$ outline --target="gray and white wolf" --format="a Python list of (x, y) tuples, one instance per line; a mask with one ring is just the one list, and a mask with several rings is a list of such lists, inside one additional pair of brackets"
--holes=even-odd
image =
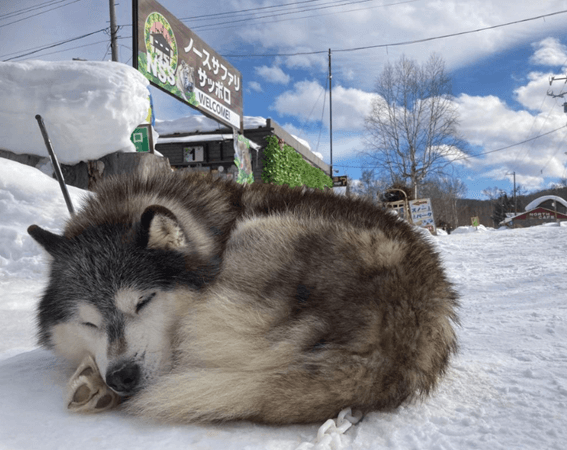
[(415, 228), (367, 201), (309, 189), (259, 184), (244, 186), (210, 176), (177, 172), (112, 178), (102, 183), (58, 236), (33, 224), (28, 232), (51, 255), (49, 282), (38, 307), (39, 342), (78, 365), (85, 357), (93, 358), (106, 386), (127, 399), (123, 407), (142, 416), (175, 422), (216, 421), (241, 419), (277, 424), (321, 421), (335, 416), (342, 408), (351, 407), (362, 411), (391, 410), (408, 401), (425, 396), (435, 388), (457, 346), (455, 330), (457, 297), (431, 244)]

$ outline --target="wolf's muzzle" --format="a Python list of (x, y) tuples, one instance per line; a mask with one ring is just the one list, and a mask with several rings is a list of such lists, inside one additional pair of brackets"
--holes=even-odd
[(132, 395), (137, 390), (140, 379), (140, 367), (134, 363), (126, 363), (117, 367), (116, 366), (109, 369), (106, 374), (106, 382), (109, 387), (117, 393), (121, 395)]

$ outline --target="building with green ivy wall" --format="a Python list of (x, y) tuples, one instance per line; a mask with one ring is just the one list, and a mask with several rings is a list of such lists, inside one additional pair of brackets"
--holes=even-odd
[[(194, 115), (171, 121), (157, 121), (155, 127), (160, 136), (155, 147), (156, 151), (168, 158), (171, 166), (177, 169), (185, 169), (210, 172), (224, 176), (233, 177), (236, 171), (232, 131), (203, 116)], [(264, 152), (268, 145), (268, 137), (275, 136), (281, 144), (291, 147), (311, 166), (330, 176), (330, 166), (312, 152), (305, 141), (300, 140), (289, 133), (273, 120), (259, 117), (244, 117), (244, 135), (250, 142), (250, 160), (255, 182), (262, 182), (262, 173), (264, 169), (265, 161)]]

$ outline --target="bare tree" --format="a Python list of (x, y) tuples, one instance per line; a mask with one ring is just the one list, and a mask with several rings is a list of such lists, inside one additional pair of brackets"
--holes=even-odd
[(380, 193), (384, 191), (388, 186), (388, 182), (385, 180), (376, 179), (375, 175), (373, 170), (362, 170), (361, 178), (355, 182), (352, 180), (348, 179), (349, 186), (349, 190), (352, 195), (365, 197), (375, 203), (380, 203), (379, 199)]
[(442, 222), (448, 225), (453, 229), (459, 226), (458, 217), (457, 200), (464, 197), (467, 190), (466, 186), (459, 178), (453, 177), (440, 177), (436, 178), (430, 178), (423, 183), (422, 188), (422, 195), (431, 199), (437, 225)]
[(458, 118), (457, 107), (453, 100), (451, 82), (445, 70), (445, 64), (441, 57), (434, 54), (424, 64), (419, 65), (414, 61), (403, 56), (393, 65), (388, 63), (376, 83), (375, 90), (377, 95), (373, 100), (371, 112), (365, 121), (367, 149), (361, 153), (368, 156), (377, 167), (389, 173), (392, 179), (401, 178), (412, 185), (417, 199), (417, 187), (428, 176), (443, 174), (445, 169), (457, 155), (461, 155), (465, 148), (464, 143), (457, 132)]

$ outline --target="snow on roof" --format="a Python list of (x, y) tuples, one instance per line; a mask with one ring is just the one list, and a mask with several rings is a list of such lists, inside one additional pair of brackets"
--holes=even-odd
[(41, 114), (59, 161), (66, 164), (75, 164), (81, 161), (96, 159), (117, 151), (136, 151), (130, 140), (131, 133), (147, 117), (149, 106), (148, 82), (143, 75), (131, 67), (124, 64), (113, 62), (62, 61), (57, 62), (37, 61), (0, 62), (0, 148), (16, 153), (48, 156), (35, 116)]
[(525, 208), (526, 211), (532, 210), (536, 208), (542, 203), (549, 200), (553, 200), (564, 205), (566, 208), (567, 206), (567, 201), (564, 199), (560, 197), (553, 195), (545, 195), (534, 200), (528, 204)]
[[(158, 144), (179, 143), (190, 143), (199, 142), (218, 141), (233, 140), (233, 134), (197, 134), (199, 135), (194, 135), (179, 137), (172, 137), (164, 138), (160, 137), (158, 140)], [(258, 150), (262, 147), (257, 144), (250, 140), (249, 140), (251, 149)]]
[[(203, 115), (190, 115), (178, 119), (170, 120), (156, 120), (155, 127), (156, 131), (162, 135), (168, 135), (185, 133), (210, 132), (226, 128), (227, 127)], [(246, 116), (244, 118), (244, 129), (252, 129), (266, 126), (266, 119), (262, 117)]]
[[(305, 146), (305, 147), (311, 151), (311, 149), (310, 145), (307, 141), (296, 136), (292, 134), (291, 136), (295, 138), (298, 142)], [(320, 153), (316, 153), (316, 157), (317, 156), (322, 160), (323, 160), (322, 155)], [(320, 154), (321, 156), (319, 156)]]

